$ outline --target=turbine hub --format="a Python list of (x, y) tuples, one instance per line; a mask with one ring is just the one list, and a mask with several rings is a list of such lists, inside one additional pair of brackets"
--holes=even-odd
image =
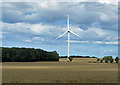
[(70, 31), (67, 32), (70, 33)]

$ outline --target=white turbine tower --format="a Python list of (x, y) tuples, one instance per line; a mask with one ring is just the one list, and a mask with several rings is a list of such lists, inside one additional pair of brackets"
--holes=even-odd
[(66, 31), (62, 34), (55, 39), (57, 39), (61, 37), (67, 33), (68, 33), (68, 54), (67, 59), (68, 61), (70, 56), (69, 55), (69, 49), (70, 45), (69, 47), (70, 37), (70, 33), (72, 33), (77, 36), (80, 37), (79, 35), (69, 30), (69, 15), (68, 13), (67, 24), (67, 31)]

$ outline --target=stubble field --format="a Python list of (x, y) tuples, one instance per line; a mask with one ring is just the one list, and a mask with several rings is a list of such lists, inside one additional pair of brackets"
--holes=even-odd
[(8, 62), (2, 63), (2, 83), (117, 83), (118, 81), (118, 64), (114, 63), (113, 64), (99, 63), (88, 63), (88, 61), (96, 61), (96, 59), (85, 59), (83, 58), (79, 59), (75, 58), (72, 62), (66, 62), (66, 59), (60, 59), (60, 62)]

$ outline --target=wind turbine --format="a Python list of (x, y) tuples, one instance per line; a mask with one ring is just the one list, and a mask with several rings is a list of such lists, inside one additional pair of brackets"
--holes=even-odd
[(79, 37), (81, 37), (79, 35), (70, 30), (69, 29), (69, 15), (68, 13), (67, 24), (67, 31), (66, 31), (62, 34), (55, 39), (57, 39), (61, 37), (67, 33), (68, 33), (68, 54), (67, 59), (68, 61), (70, 56), (69, 55), (69, 49), (70, 45), (69, 47), (70, 37), (70, 33), (71, 33)]

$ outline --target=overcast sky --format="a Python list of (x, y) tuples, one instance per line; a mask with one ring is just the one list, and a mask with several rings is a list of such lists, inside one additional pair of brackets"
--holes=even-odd
[(48, 1), (42, 2), (3, 2), (1, 6), (0, 7), (2, 7), (2, 16), (0, 16), (1, 20), (0, 22), (2, 25), (2, 34), (4, 35), (0, 36), (2, 40), (2, 46), (7, 47), (23, 47), (36, 48), (40, 48), (49, 51), (56, 51), (61, 55), (67, 55), (67, 34), (57, 40), (54, 39), (67, 30), (67, 15), (69, 12), (70, 18), (70, 30), (78, 34), (78, 35), (82, 37), (80, 38), (72, 34), (71, 35), (70, 40), (71, 38), (70, 45), (70, 55), (85, 55), (101, 57), (108, 55), (111, 55), (115, 57), (118, 56), (118, 8), (118, 4), (117, 0), (114, 0), (117, 2), (113, 2), (113, 0), (106, 0), (106, 3), (102, 0), (98, 0), (98, 2), (94, 2), (94, 0), (91, 2), (46, 2)]

